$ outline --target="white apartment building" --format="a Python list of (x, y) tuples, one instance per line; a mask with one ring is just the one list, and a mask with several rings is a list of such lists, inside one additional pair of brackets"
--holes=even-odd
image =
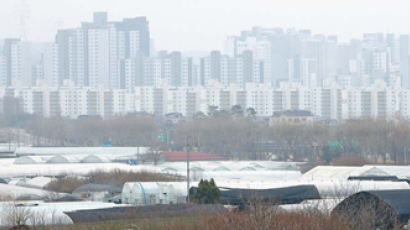
[(2, 55), (0, 55), (0, 86), (6, 86), (7, 84), (7, 63), (5, 57)]
[(54, 87), (58, 87), (60, 84), (59, 73), (58, 52), (58, 48), (57, 44), (53, 43), (51, 44), (47, 44), (47, 47), (45, 48), (45, 52), (43, 56), (43, 72), (44, 82), (47, 86)]
[(254, 108), (256, 112), (257, 111), (258, 111), (258, 115), (263, 116), (268, 116), (272, 115), (273, 107), (273, 98), (274, 94), (272, 89), (271, 88), (261, 84), (256, 87), (253, 86), (255, 85), (248, 85), (246, 89), (246, 106), (250, 108)]
[(136, 85), (137, 68), (137, 64), (135, 59), (131, 58), (127, 59), (126, 58), (123, 62), (123, 74), (122, 72), (124, 79), (124, 89), (131, 93)]
[(86, 69), (85, 55), (86, 57), (85, 33), (83, 29), (79, 28), (74, 30), (74, 37), (70, 37), (70, 41), (69, 42), (70, 46), (69, 53), (69, 79), (71, 79), (75, 82), (77, 86), (82, 87), (86, 86), (88, 83), (86, 77), (86, 72), (85, 67)]
[[(88, 84), (86, 76), (86, 70), (88, 67), (85, 60), (89, 57), (86, 57), (87, 50), (86, 39), (87, 36), (85, 30), (81, 28), (77, 28), (75, 29), (67, 30), (59, 32), (66, 37), (61, 36), (66, 40), (65, 43), (58, 44), (59, 54), (59, 72), (60, 78), (67, 78), (73, 81), (76, 86), (83, 87)], [(67, 56), (65, 58), (63, 54), (65, 52), (67, 52)]]
[(263, 63), (263, 79), (261, 79), (263, 83), (270, 85), (273, 83), (272, 72), (272, 51), (271, 44), (268, 38), (258, 38), (254, 36), (250, 36), (245, 39), (238, 41), (235, 43), (230, 43), (230, 45), (236, 46), (227, 48), (235, 51), (239, 55), (246, 51), (252, 51), (254, 60)]
[(126, 114), (135, 112), (134, 98), (134, 94), (131, 94), (124, 90), (116, 89), (112, 91), (112, 111), (113, 115), (117, 116), (118, 115), (126, 115)]
[(120, 89), (120, 75), (119, 70), (120, 66), (119, 55), (119, 34), (116, 29), (115, 26), (111, 24), (104, 28), (93, 28), (88, 30), (88, 67), (89, 87), (98, 87), (102, 86), (107, 89)]
[(163, 60), (156, 58), (149, 58), (145, 59), (143, 64), (144, 68), (143, 67), (144, 77), (144, 85), (153, 87), (157, 88), (161, 86), (163, 81), (169, 81), (171, 76), (170, 71), (170, 65), (169, 60)]
[[(93, 22), (83, 22), (80, 27), (71, 29), (59, 30), (56, 36), (56, 44), (58, 44), (59, 55), (59, 71), (60, 85), (65, 78), (72, 80), (75, 86), (97, 88), (102, 87), (106, 89), (123, 89), (128, 87), (128, 90), (136, 85), (143, 85), (141, 74), (138, 70), (134, 73), (123, 71), (124, 63), (129, 64), (142, 56), (149, 57), (149, 33), (148, 22), (145, 17), (128, 18), (121, 21), (109, 22), (107, 13), (101, 12), (95, 12)], [(140, 68), (141, 64), (132, 69)]]
[(31, 86), (33, 82), (32, 75), (32, 71), (30, 51), (30, 45), (27, 43), (19, 41), (16, 41), (11, 44), (10, 55), (10, 71), (11, 85), (15, 87), (23, 87), (27, 86), (27, 87)]
[(400, 91), (400, 102), (398, 103), (399, 105), (399, 114), (403, 117), (407, 118), (408, 120), (410, 117), (410, 89), (404, 89)]
[[(130, 31), (129, 34), (129, 48), (130, 58), (135, 58), (141, 49), (140, 44), (140, 32), (138, 31)], [(126, 43), (124, 42), (120, 42), (118, 43), (122, 45)]]
[[(115, 26), (111, 24), (108, 25), (109, 45), (109, 56), (108, 54), (109, 62), (109, 84), (108, 88), (113, 89), (119, 89), (120, 87), (120, 74), (119, 69), (120, 65), (119, 52), (119, 41), (118, 43), (119, 37), (118, 39), (119, 34)], [(129, 41), (135, 46), (132, 48), (137, 48), (139, 47), (134, 44), (134, 42)], [(137, 52), (133, 50), (135, 53)], [(131, 33), (134, 34), (135, 36), (135, 33)]]
[(105, 28), (96, 28), (94, 29), (88, 29), (88, 67), (89, 87), (96, 88), (102, 86), (105, 88), (110, 88), (110, 69), (111, 65), (110, 60), (110, 30)]
[(181, 86), (192, 86), (194, 85), (193, 76), (194, 76), (193, 69), (193, 62), (192, 58), (182, 58), (181, 65)]
[(136, 112), (144, 112), (158, 115), (162, 115), (165, 114), (164, 109), (164, 103), (166, 99), (164, 91), (167, 91), (161, 88), (149, 87), (136, 87), (135, 92), (134, 103), (134, 107)]
[(59, 93), (59, 99), (61, 111), (61, 116), (66, 117), (75, 118), (87, 114), (87, 89), (83, 88), (71, 87), (63, 87), (65, 88), (60, 88)]
[(161, 87), (149, 86), (142, 86), (136, 87), (131, 91), (124, 89), (109, 90), (103, 87), (95, 88), (76, 87), (70, 84), (59, 88), (53, 87), (18, 88), (0, 88), (1, 95), (13, 95), (21, 100), (22, 109), (28, 113), (41, 115), (46, 117), (59, 116), (74, 118), (84, 115), (93, 116), (109, 117), (131, 113), (142, 112), (159, 115), (164, 115), (170, 113), (179, 113), (189, 117), (198, 112), (208, 113), (211, 105), (220, 110), (229, 111), (235, 105), (241, 105), (242, 109), (254, 108), (258, 116), (270, 116), (277, 112), (287, 110), (307, 110), (312, 112), (318, 120), (340, 120), (366, 118), (383, 118), (390, 119), (400, 116), (410, 120), (410, 91), (406, 89), (387, 87), (385, 83), (379, 82), (371, 87), (359, 87), (343, 88), (335, 84), (325, 88), (321, 87), (309, 88), (296, 83), (283, 83), (277, 88), (272, 88), (263, 84), (247, 83), (245, 88), (232, 86), (226, 87), (221, 84), (215, 84), (209, 87), (198, 86), (194, 87), (171, 87), (165, 84)]

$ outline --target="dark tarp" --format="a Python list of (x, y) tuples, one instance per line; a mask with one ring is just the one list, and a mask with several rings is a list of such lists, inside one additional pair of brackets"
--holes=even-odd
[(34, 201), (43, 200), (44, 198), (38, 195), (34, 194), (24, 194), (16, 198), (16, 200), (21, 201)]
[(298, 186), (294, 186), (281, 188), (265, 189), (228, 189), (220, 188), (221, 192), (221, 199), (229, 204), (236, 205), (242, 205), (247, 203), (252, 200), (264, 202), (268, 202), (274, 204), (296, 204), (301, 202), (305, 200), (314, 199), (320, 199), (319, 193), (317, 189), (314, 185), (302, 185)]
[(348, 180), (368, 181), (401, 181), (395, 176), (352, 176), (348, 177)]
[(171, 217), (177, 215), (184, 215), (192, 213), (213, 213), (218, 212), (225, 211), (223, 205), (207, 205), (185, 204), (175, 204), (171, 205), (157, 205), (130, 207), (121, 207), (101, 209), (91, 210), (82, 210), (64, 213), (69, 216), (74, 223), (82, 223), (97, 222), (115, 220), (119, 220), (141, 218), (148, 218), (153, 216), (160, 217)]
[(84, 200), (80, 198), (69, 194), (67, 195), (65, 195), (54, 200), (52, 201), (59, 202), (71, 202), (78, 201), (82, 201)]
[[(347, 220), (347, 222), (353, 225), (362, 222), (374, 223), (374, 229), (392, 229), (397, 225), (403, 225), (407, 223), (410, 217), (410, 190), (388, 190), (370, 191), (360, 192), (352, 195), (344, 200), (332, 210), (332, 215), (338, 215)], [(369, 217), (369, 221), (365, 219)]]
[(87, 193), (96, 192), (104, 192), (117, 193), (121, 193), (122, 190), (121, 187), (117, 186), (118, 185), (100, 184), (86, 184), (84, 185), (79, 187), (75, 189), (72, 193), (73, 194)]

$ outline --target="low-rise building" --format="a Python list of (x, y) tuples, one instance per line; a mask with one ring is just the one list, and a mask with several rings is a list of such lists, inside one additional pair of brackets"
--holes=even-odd
[(313, 114), (309, 111), (303, 110), (287, 110), (285, 111), (275, 112), (273, 116), (271, 118), (270, 116), (269, 125), (272, 126), (278, 123), (283, 123), (302, 124), (309, 124), (313, 123), (314, 119), (314, 118)]

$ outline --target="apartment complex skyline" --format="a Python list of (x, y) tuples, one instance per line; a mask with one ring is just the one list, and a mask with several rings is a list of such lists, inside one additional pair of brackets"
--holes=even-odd
[[(179, 51), (155, 51), (151, 40), (148, 20), (144, 17), (128, 18), (118, 21), (110, 21), (106, 12), (95, 12), (92, 22), (83, 22), (80, 27), (57, 31), (54, 42), (46, 44), (41, 50), (39, 61), (33, 58), (30, 43), (15, 39), (5, 39), (0, 57), (0, 87), (3, 91), (0, 97), (11, 95), (22, 100), (24, 111), (49, 116), (61, 115), (75, 118), (81, 115), (97, 115), (108, 117), (131, 112), (143, 111), (162, 115), (167, 112), (178, 112), (189, 117), (199, 111), (205, 112), (210, 104), (224, 110), (236, 104), (254, 108), (260, 116), (268, 116), (282, 109), (308, 109), (319, 118), (334, 120), (376, 116), (391, 117), (398, 113), (407, 115), (407, 92), (410, 87), (410, 73), (409, 36), (377, 33), (364, 34), (362, 39), (354, 39), (347, 43), (340, 43), (337, 37), (313, 33), (309, 30), (304, 30), (256, 27), (226, 38), (223, 51), (215, 50), (199, 57), (187, 56)], [(375, 87), (390, 97), (368, 96), (368, 90)], [(282, 96), (276, 92), (286, 85), (291, 85), (296, 93), (287, 93)], [(336, 107), (331, 108), (318, 100), (331, 101)], [(225, 98), (224, 103), (212, 98), (212, 94)], [(144, 96), (144, 92), (153, 92), (152, 96)], [(373, 104), (367, 106), (369, 99)], [(50, 101), (58, 103), (51, 106)], [(343, 113), (342, 104), (346, 107)], [(68, 107), (76, 109), (63, 109)]]
[(277, 88), (282, 81), (299, 82), (306, 86), (323, 86), (335, 81), (345, 87), (354, 86), (368, 86), (378, 80), (383, 80), (389, 85), (400, 85), (405, 88), (410, 88), (410, 63), (408, 35), (380, 34), (382, 33), (364, 34), (362, 39), (354, 39), (347, 43), (341, 43), (336, 36), (328, 36), (321, 34), (314, 34), (309, 30), (304, 30), (255, 27), (236, 36), (228, 36), (224, 42), (225, 46), (224, 50), (209, 51), (209, 56), (189, 57), (178, 51), (154, 51), (150, 36), (149, 23), (145, 17), (127, 18), (120, 21), (109, 21), (106, 12), (95, 12), (92, 22), (84, 22), (77, 28), (58, 30), (54, 42), (46, 45), (40, 52), (40, 61), (33, 60), (29, 43), (14, 39), (5, 39), (0, 60), (0, 68), (7, 73), (0, 74), (0, 83), (4, 86), (22, 87), (39, 86), (59, 87), (67, 80), (71, 81), (77, 86), (98, 87), (102, 86), (108, 89), (127, 89), (132, 92), (135, 86), (160, 86), (164, 84), (175, 86), (205, 86), (217, 81), (226, 86), (233, 84), (242, 87), (247, 83), (262, 83)]

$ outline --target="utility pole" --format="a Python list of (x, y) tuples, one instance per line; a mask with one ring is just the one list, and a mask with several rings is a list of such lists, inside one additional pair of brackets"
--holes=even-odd
[(169, 144), (170, 134), (170, 130), (169, 129), (171, 128), (167, 127), (166, 130), (166, 150), (169, 151)]
[(11, 134), (11, 130), (9, 129), (7, 129), (8, 139), (8, 148), (10, 153), (11, 151), (11, 140), (12, 142)]
[(190, 201), (190, 157), (189, 146), (190, 148), (189, 141), (190, 137), (188, 136), (187, 135), (186, 141), (186, 145), (187, 161), (187, 202), (189, 205)]

